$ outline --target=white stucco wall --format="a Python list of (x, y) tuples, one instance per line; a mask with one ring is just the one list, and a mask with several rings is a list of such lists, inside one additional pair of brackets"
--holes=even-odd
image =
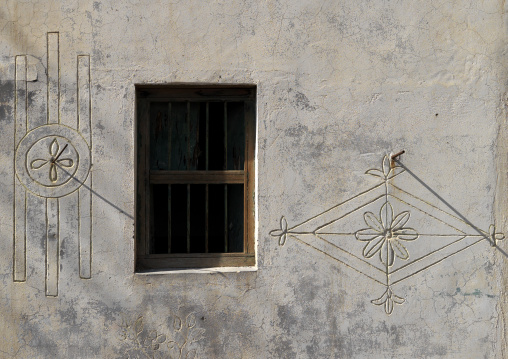
[[(154, 357), (243, 358), (506, 358), (505, 334), (507, 246), (502, 240), (491, 246), (495, 233), (506, 233), (508, 153), (506, 143), (506, 10), (503, 0), (306, 1), (58, 1), (6, 0), (0, 7), (0, 211), (0, 358), (150, 358)], [(134, 156), (135, 84), (169, 84), (174, 83), (257, 84), (257, 270), (217, 273), (134, 274), (134, 223), (135, 209)], [(26, 101), (28, 129), (46, 124), (48, 107), (47, 80), (47, 32), (59, 32), (60, 123), (76, 127), (78, 55), (90, 55), (92, 191), (92, 263), (90, 280), (79, 278), (79, 223), (88, 223), (75, 192), (59, 199), (59, 263), (58, 296), (46, 296), (47, 199), (27, 192), (26, 207), (15, 196), (15, 145), (16, 103), (16, 55), (26, 55)], [(410, 258), (396, 257), (389, 269), (389, 289), (404, 301), (387, 314), (383, 263), (378, 253), (366, 259), (364, 248), (370, 242), (357, 240), (371, 215), (380, 219), (379, 211), (388, 199), (396, 215), (409, 212), (404, 228), (413, 228), (420, 237), (403, 243)], [(26, 281), (13, 282), (13, 243), (16, 219), (26, 217)], [(407, 171), (386, 181), (364, 172), (381, 168), (384, 156), (405, 149), (399, 161)], [(279, 228), (283, 215), (289, 230), (271, 233), (287, 236), (284, 247), (270, 232)], [(491, 223), (497, 227), (492, 238), (489, 233)]]

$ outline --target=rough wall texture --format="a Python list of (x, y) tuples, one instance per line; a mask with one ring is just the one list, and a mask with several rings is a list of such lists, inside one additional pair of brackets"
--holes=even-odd
[[(154, 357), (245, 358), (507, 358), (505, 332), (508, 307), (506, 294), (508, 255), (501, 233), (507, 232), (508, 155), (506, 122), (507, 30), (505, 1), (434, 0), (248, 1), (62, 1), (6, 0), (0, 8), (0, 269), (0, 358), (150, 358)], [(134, 275), (134, 156), (135, 84), (170, 83), (257, 84), (257, 271)], [(44, 125), (56, 112), (62, 125), (77, 129), (91, 148), (92, 204), (89, 213), (83, 210), (84, 187), (56, 201), (30, 191), (20, 200), (21, 185), (15, 176), (15, 145), (24, 131)], [(26, 255), (26, 272), (14, 251), (17, 228), (26, 217)], [(91, 279), (85, 274), (87, 254), (82, 232), (89, 219), (92, 215)], [(385, 155), (405, 149), (397, 168), (381, 167)], [(90, 99), (91, 128), (76, 123), (87, 118), (77, 104)], [(59, 214), (58, 247), (48, 239), (54, 220), (48, 213)], [(59, 68), (60, 88), (46, 81)], [(57, 294), (51, 272), (59, 268)], [(80, 83), (86, 90), (89, 78), (89, 93), (76, 91)], [(45, 258), (53, 250), (58, 257)]]

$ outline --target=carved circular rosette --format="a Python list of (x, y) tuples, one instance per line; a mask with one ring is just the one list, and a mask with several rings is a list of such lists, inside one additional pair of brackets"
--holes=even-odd
[(19, 143), (16, 150), (15, 159), (16, 174), (21, 183), (30, 191), (39, 196), (50, 198), (62, 197), (75, 191), (83, 184), (87, 177), (91, 166), (90, 148), (85, 140), (75, 129), (59, 124), (51, 124), (39, 127), (28, 132)]

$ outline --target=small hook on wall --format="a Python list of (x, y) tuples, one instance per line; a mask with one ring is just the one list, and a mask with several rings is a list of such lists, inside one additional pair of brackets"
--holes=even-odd
[(405, 153), (405, 150), (402, 150), (398, 152), (392, 155), (391, 154), (390, 161), (390, 167), (393, 168), (395, 167), (395, 162), (394, 162), (396, 158)]

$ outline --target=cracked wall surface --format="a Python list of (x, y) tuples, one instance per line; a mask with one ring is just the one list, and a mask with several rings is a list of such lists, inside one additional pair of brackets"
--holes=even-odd
[[(506, 336), (508, 247), (501, 234), (508, 234), (507, 64), (507, 6), (504, 1), (434, 0), (250, 1), (197, 0), (179, 1), (60, 1), (6, 0), (0, 8), (0, 275), (0, 358), (436, 358), (508, 358)], [(256, 202), (256, 270), (134, 274), (135, 158), (135, 84), (169, 84), (174, 83), (257, 85)], [(22, 131), (43, 126), (55, 112), (63, 125), (82, 135), (91, 153), (91, 209), (83, 211), (85, 187), (54, 202), (29, 191), (19, 200), (23, 185), (16, 176), (16, 139)], [(48, 240), (47, 225), (53, 204), (58, 202), (59, 246)], [(21, 219), (26, 218), (26, 247), (14, 240)], [(58, 66), (50, 59), (56, 48), (49, 33), (58, 33)], [(403, 149), (407, 151), (392, 166), (383, 158)], [(86, 103), (89, 97), (91, 128), (83, 127)], [(47, 83), (58, 67), (59, 88)], [(89, 253), (91, 260), (90, 279), (83, 270)], [(386, 211), (388, 201), (394, 213), (388, 221)], [(26, 253), (26, 269), (16, 251)], [(82, 236), (85, 225), (91, 226), (90, 237)], [(48, 251), (56, 255), (59, 261), (47, 260)]]

